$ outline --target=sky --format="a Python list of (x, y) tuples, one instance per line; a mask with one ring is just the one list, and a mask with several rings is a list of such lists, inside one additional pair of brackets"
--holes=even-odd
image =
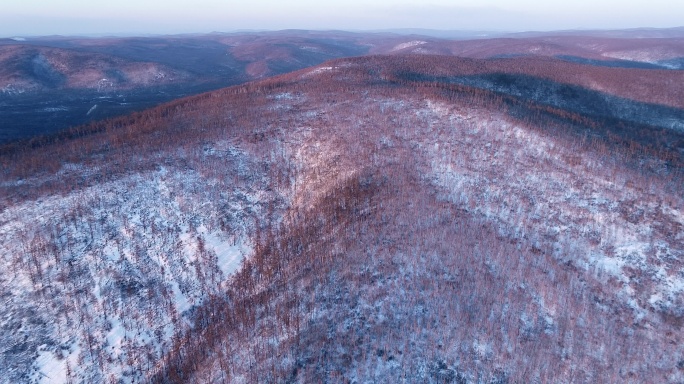
[(398, 28), (422, 28), (442, 30), (513, 31), (540, 31), (570, 29), (611, 29), (649, 27), (674, 27), (684, 25), (684, 0), (575, 0), (562, 2), (545, 0), (409, 0), (401, 1), (379, 0), (101, 0), (0, 0), (0, 37), (13, 37), (47, 35), (131, 35), (181, 33), (227, 32), (246, 29), (254, 30), (307, 29), (379, 30)]

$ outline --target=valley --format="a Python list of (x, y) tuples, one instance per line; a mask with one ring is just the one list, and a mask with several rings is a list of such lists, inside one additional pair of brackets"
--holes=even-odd
[[(334, 58), (379, 54), (399, 55), (414, 54), (430, 54), (478, 59), (514, 57), (545, 57), (597, 67), (622, 68), (638, 68), (646, 70), (681, 70), (684, 53), (681, 34), (677, 29), (663, 30), (662, 36), (638, 31), (626, 31), (618, 38), (606, 32), (582, 37), (550, 34), (529, 36), (512, 34), (494, 38), (471, 40), (452, 40), (428, 36), (362, 32), (292, 30), (272, 32), (218, 33), (203, 35), (157, 36), (133, 38), (114, 37), (86, 38), (53, 36), (23, 39), (0, 39), (0, 144), (54, 134), (69, 128), (112, 117), (124, 115), (179, 98), (313, 66)], [(657, 103), (681, 107), (682, 95), (664, 93), (670, 100)], [(574, 80), (586, 87), (590, 85), (578, 75)], [(643, 95), (645, 90), (634, 90), (629, 96)], [(681, 78), (681, 71), (661, 77), (668, 80), (670, 75)], [(554, 66), (540, 65), (538, 71), (547, 71)], [(619, 80), (618, 70), (610, 74)]]

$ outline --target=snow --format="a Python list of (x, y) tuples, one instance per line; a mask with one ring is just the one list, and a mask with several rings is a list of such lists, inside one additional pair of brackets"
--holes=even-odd
[(321, 73), (331, 71), (336, 68), (329, 66), (325, 66), (323, 67), (315, 68), (308, 73), (309, 76)]
[(248, 245), (247, 239), (227, 240), (217, 233), (210, 233), (206, 232), (206, 228), (202, 227), (200, 231), (204, 236), (206, 242), (206, 246), (215, 252), (218, 258), (218, 265), (225, 278), (233, 274), (239, 267), (245, 256), (251, 253), (252, 249)]
[(322, 52), (323, 50), (319, 47), (313, 46), (303, 45), (299, 47), (299, 48), (306, 51), (315, 52)]
[(112, 329), (107, 333), (106, 339), (107, 352), (116, 357), (123, 353), (122, 346), (122, 342), (126, 335), (126, 331), (124, 327), (119, 319), (112, 319), (110, 321)]
[(177, 309), (180, 313), (186, 312), (188, 310), (192, 307), (191, 303), (188, 299), (181, 291), (178, 282), (174, 282), (171, 284), (174, 297), (174, 302)]
[(70, 380), (67, 376), (67, 363), (72, 372), (77, 367), (78, 361), (78, 357), (81, 352), (79, 347), (73, 345), (65, 351), (69, 353), (68, 354), (57, 357), (55, 353), (46, 348), (48, 347), (44, 345), (39, 348), (38, 356), (34, 364), (34, 370), (33, 377), (31, 381), (40, 384), (67, 384)]
[[(641, 177), (623, 169), (614, 170), (618, 163), (610, 165), (584, 152), (581, 162), (569, 163), (565, 160), (574, 156), (573, 149), (558, 145), (553, 138), (532, 130), (512, 124), (501, 116), (484, 116), (473, 110), (465, 113), (446, 104), (432, 101), (415, 110), (417, 118), (422, 119), (433, 129), (434, 136), (425, 135), (416, 139), (416, 148), (427, 152), (432, 172), (427, 178), (443, 189), (445, 195), (468, 210), (500, 225), (501, 234), (528, 237), (555, 250), (555, 256), (566, 262), (571, 260), (573, 265), (595, 272), (600, 281), (607, 282), (606, 276), (612, 276), (622, 283), (619, 295), (626, 303), (644, 303), (635, 298), (650, 297), (659, 303), (659, 308), (674, 308), (677, 293), (684, 284), (684, 270), (675, 261), (684, 253), (681, 233), (670, 234), (661, 230), (682, 223), (681, 199), (675, 198), (655, 203), (649, 196), (668, 195), (651, 182), (648, 196), (638, 186), (627, 186), (625, 180), (637, 180)], [(648, 288), (642, 284), (635, 290), (628, 289), (630, 283), (639, 278), (652, 281)], [(627, 221), (632, 211), (640, 212), (638, 222)]]
[(18, 86), (14, 84), (8, 84), (1, 89), (0, 89), (3, 93), (11, 95), (22, 94), (26, 92), (26, 90), (20, 86)]
[(592, 257), (596, 262), (598, 267), (602, 270), (607, 272), (616, 277), (622, 278), (625, 280), (623, 273), (622, 268), (625, 264), (625, 261), (623, 259), (615, 257), (605, 257), (601, 255)]
[[(22, 342), (38, 357), (6, 361), (0, 355), (0, 363), (18, 365), (17, 376), (0, 378), (0, 383), (18, 382), (28, 378), (29, 371), (36, 371), (33, 382), (66, 382), (66, 360), (79, 358), (68, 364), (75, 382), (96, 382), (109, 375), (131, 382), (143, 380), (143, 372), (131, 370), (130, 364), (152, 366), (170, 344), (173, 337), (188, 320), (187, 313), (209, 294), (215, 294), (252, 252), (250, 236), (255, 220), (262, 214), (266, 201), (273, 199), (273, 193), (262, 191), (261, 167), (256, 169), (247, 152), (226, 141), (210, 147), (203, 156), (225, 158), (225, 173), (250, 176), (235, 179), (230, 188), (207, 179), (197, 171), (164, 166), (155, 171), (136, 173), (64, 194), (46, 195), (39, 199), (7, 206), (0, 214), (0, 271), (11, 283), (0, 280), (0, 295), (13, 299), (0, 308), (0, 319), (9, 319), (9, 325), (13, 324), (12, 316), (30, 311), (32, 320), (23, 330), (29, 339), (22, 340), (10, 334), (0, 335), (0, 348), (10, 348)], [(54, 177), (60, 179), (96, 171), (66, 162)], [(38, 262), (44, 279), (38, 279), (25, 265), (30, 261), (29, 254), (39, 255)], [(70, 344), (71, 357), (60, 359), (55, 348)], [(49, 294), (36, 292), (49, 285)], [(200, 252), (199, 242), (204, 243), (204, 252)], [(80, 353), (80, 347), (92, 352)], [(41, 244), (52, 244), (43, 249)]]
[(630, 50), (606, 52), (602, 54), (605, 57), (616, 59), (649, 63), (657, 63), (661, 60), (673, 57), (676, 57), (676, 53), (667, 51), (659, 48), (649, 49)]
[(58, 360), (51, 352), (45, 351), (41, 351), (36, 361), (36, 365), (41, 376), (40, 383), (61, 384), (67, 384), (66, 360)]
[(285, 93), (280, 93), (273, 96), (274, 99), (277, 100), (291, 100), (295, 99), (295, 97), (292, 93), (288, 92), (283, 92)]
[(684, 226), (684, 210), (677, 209), (674, 207), (663, 206), (662, 209), (663, 213), (671, 216), (676, 221), (681, 225)]
[[(260, 184), (265, 163), (253, 162), (246, 150), (228, 140), (204, 144), (197, 152), (202, 161), (221, 160), (222, 177), (235, 183), (220, 183), (206, 175), (218, 171), (181, 157), (182, 167), (160, 166), (158, 170), (146, 170), (75, 191), (8, 206), (0, 214), (0, 276), (11, 276), (11, 282), (0, 285), (0, 296), (13, 298), (0, 307), (0, 319), (15, 316), (10, 307), (33, 311), (28, 303), (39, 305), (32, 317), (45, 327), (32, 329), (29, 349), (39, 356), (31, 364), (42, 382), (67, 382), (67, 366), (74, 372), (75, 382), (98, 382), (109, 374), (126, 383), (144, 381), (144, 377), (129, 374), (131, 367), (153, 364), (162, 356), (192, 310), (210, 295), (223, 293), (214, 287), (224, 284), (254, 250), (249, 237), (274, 195)], [(643, 301), (660, 308), (671, 304), (684, 290), (684, 273), (666, 262), (668, 257), (677, 258), (681, 249), (674, 238), (662, 238), (657, 224), (627, 222), (621, 215), (619, 205), (643, 194), (610, 177), (600, 159), (589, 156), (581, 164), (571, 165), (563, 160), (574, 152), (544, 135), (519, 126), (501, 116), (470, 110), (456, 110), (449, 104), (422, 100), (414, 103), (389, 99), (379, 104), (383, 109), (419, 110), (404, 116), (422, 123), (421, 129), (390, 129), (376, 141), (387, 147), (401, 147), (406, 143), (426, 156), (424, 179), (467, 212), (499, 227), (503, 236), (520, 237), (555, 250), (554, 256), (599, 275), (616, 276), (623, 285), (619, 298), (637, 313), (646, 313)], [(281, 148), (294, 163), (296, 192), (288, 203), (304, 209), (314, 204), (318, 194), (333, 190), (335, 180), (345, 180), (358, 170), (344, 165), (343, 146), (318, 138), (306, 124)], [(682, 214), (676, 203), (642, 204), (648, 220), (658, 214), (681, 224)], [(378, 313), (372, 321), (381, 325), (393, 317), (381, 309), (393, 302), (361, 295), (360, 303)], [(471, 344), (464, 344), (464, 350), (488, 359), (494, 343), (480, 336)], [(645, 291), (625, 274), (626, 267), (637, 269), (654, 282), (654, 291)], [(539, 299), (543, 322), (549, 330), (555, 326), (556, 307)], [(73, 164), (64, 164), (55, 179), (91, 172)], [(399, 366), (399, 361), (383, 362), (379, 359), (372, 367), (378, 377)], [(45, 278), (35, 278), (26, 267), (32, 254), (40, 254), (37, 264)], [(309, 314), (311, 320), (334, 319), (334, 314), (316, 306)], [(416, 275), (422, 265), (411, 263), (402, 268)], [(408, 314), (429, 310), (421, 305), (409, 305)], [(9, 335), (2, 335), (0, 347), (12, 346)], [(306, 111), (299, 116), (313, 119), (322, 112)], [(535, 312), (520, 320), (533, 327)], [(276, 96), (282, 103), (293, 98), (288, 92)], [(286, 339), (287, 332), (266, 342), (276, 343)], [(654, 269), (647, 259), (654, 256), (661, 264)], [(95, 346), (86, 350), (89, 334), (95, 338)], [(56, 350), (70, 344), (64, 359)], [(380, 280), (373, 288), (385, 288)], [(204, 284), (214, 278), (218, 284)]]
[(426, 41), (418, 40), (413, 40), (415, 41), (404, 42), (406, 43), (401, 43), (392, 48), (391, 51), (397, 51), (422, 45), (427, 43)]

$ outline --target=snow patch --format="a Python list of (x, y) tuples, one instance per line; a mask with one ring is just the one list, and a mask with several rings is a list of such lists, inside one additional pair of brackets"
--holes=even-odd
[(602, 56), (615, 59), (640, 62), (655, 64), (658, 64), (661, 60), (673, 58), (677, 56), (677, 53), (673, 51), (661, 48), (654, 48), (650, 49), (629, 50), (606, 52), (602, 54)]
[(207, 247), (215, 253), (218, 259), (218, 265), (225, 279), (236, 272), (245, 256), (252, 252), (252, 248), (247, 245), (246, 239), (241, 238), (237, 239), (233, 236), (233, 239), (227, 239), (221, 234), (216, 232), (210, 233), (202, 226), (199, 231), (202, 234)]
[(428, 43), (425, 41), (419, 40), (415, 40), (413, 41), (407, 42), (399, 44), (392, 48), (391, 51), (397, 51), (405, 49), (422, 45)]
[(273, 98), (277, 100), (293, 100), (295, 97), (289, 92), (283, 92), (285, 93), (280, 93), (275, 95)]
[(308, 73), (309, 76), (325, 72), (327, 72), (331, 71), (335, 69), (335, 67), (327, 66), (323, 67), (315, 68)]
[(57, 112), (62, 111), (66, 111), (70, 110), (66, 107), (60, 106), (62, 107), (52, 107), (44, 108), (43, 111), (46, 112)]
[(77, 345), (73, 345), (66, 351), (69, 354), (64, 355), (65, 351), (61, 351), (59, 357), (57, 353), (46, 349), (46, 345), (39, 348), (38, 356), (34, 363), (33, 382), (40, 384), (65, 384), (69, 382), (68, 371), (74, 372), (77, 366), (80, 349)]

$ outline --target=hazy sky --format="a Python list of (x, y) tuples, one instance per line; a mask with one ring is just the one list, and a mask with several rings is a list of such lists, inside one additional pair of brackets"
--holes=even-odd
[(378, 0), (299, 0), (293, 1), (271, 0), (0, 0), (0, 37), (30, 35), (67, 34), (131, 34), (230, 31), (242, 29), (351, 29), (424, 28), (450, 30), (488, 30), (509, 31), (593, 28), (672, 27), (684, 25), (684, 0), (572, 0), (568, 1), (540, 0), (410, 0), (400, 1)]

